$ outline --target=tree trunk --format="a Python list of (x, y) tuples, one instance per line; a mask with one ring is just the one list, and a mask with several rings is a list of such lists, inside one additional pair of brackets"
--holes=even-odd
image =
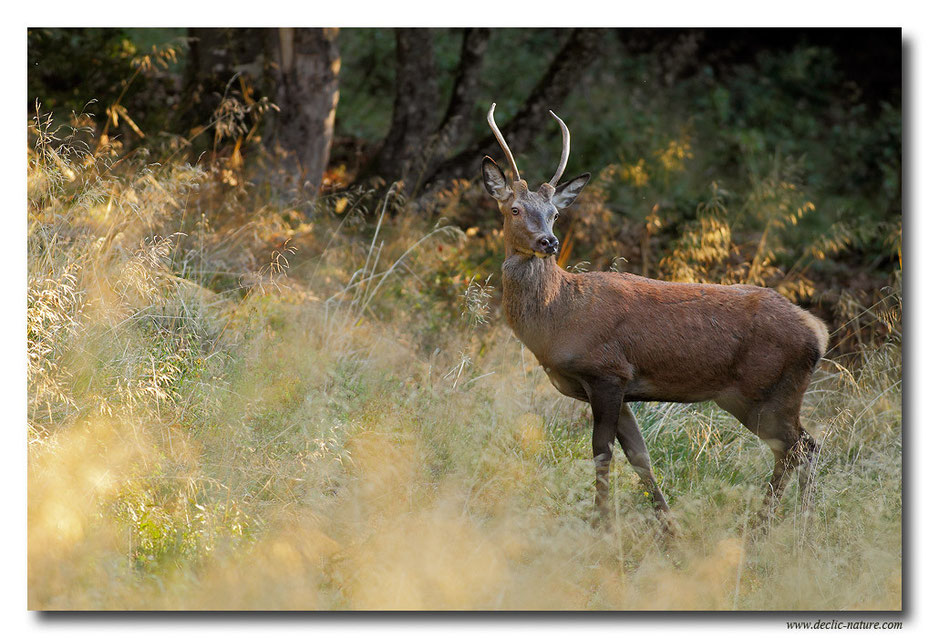
[(405, 180), (407, 192), (418, 181), (428, 161), (426, 149), (430, 146), (438, 118), (439, 91), (434, 60), (432, 33), (429, 29), (400, 28), (395, 30), (396, 48), (396, 83), (394, 104), (390, 130), (376, 157), (366, 169), (365, 174), (381, 176), (389, 181)]
[[(518, 113), (500, 128), (511, 148), (524, 148), (552, 122), (548, 109), (557, 110), (595, 58), (603, 32), (599, 29), (574, 29), (551, 63), (546, 72), (536, 85)], [(466, 176), (477, 175), (482, 157), (500, 150), (496, 140), (488, 128), (488, 133), (475, 143), (453, 157), (441, 163), (429, 179), (433, 181), (443, 181)]]
[(274, 101), (281, 110), (276, 118), (275, 139), (281, 146), (291, 152), (303, 180), (313, 189), (319, 189), (327, 165), (332, 142), (336, 109), (339, 97), (338, 82), (341, 62), (336, 41), (338, 29), (309, 28), (305, 29), (281, 28), (272, 30), (272, 50), (277, 63), (275, 71), (276, 88)]
[(436, 136), (435, 143), (429, 153), (430, 159), (426, 172), (427, 176), (458, 146), (463, 142), (471, 125), (470, 121), (476, 101), (476, 91), (485, 54), (490, 36), (490, 28), (469, 28), (465, 30), (450, 102)]

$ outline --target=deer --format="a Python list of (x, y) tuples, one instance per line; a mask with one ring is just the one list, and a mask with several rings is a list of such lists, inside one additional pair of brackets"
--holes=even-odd
[(533, 191), (519, 173), (514, 157), (494, 119), (494, 103), (486, 119), (506, 157), (512, 180), (489, 155), (483, 158), (481, 169), (484, 187), (497, 204), (503, 220), (502, 308), (505, 320), (521, 343), (533, 353), (557, 392), (590, 405), (593, 419), (592, 450), (595, 472), (595, 521), (610, 524), (609, 495), (610, 465), (616, 440), (650, 496), (663, 531), (673, 537), (678, 529), (651, 466), (649, 452), (629, 403), (654, 401), (684, 403), (713, 401), (766, 443), (774, 457), (773, 473), (766, 485), (762, 508), (750, 525), (765, 528), (777, 507), (791, 473), (799, 467), (801, 491), (806, 495), (810, 485), (810, 469), (820, 447), (800, 423), (800, 408), (812, 374), (829, 343), (826, 324), (772, 289), (742, 284), (675, 283), (622, 272), (568, 272), (557, 263), (559, 241), (552, 230), (561, 210), (571, 206), (591, 178), (586, 172), (559, 185), (570, 155), (570, 131), (556, 113), (549, 111), (562, 130), (562, 156), (553, 177)]

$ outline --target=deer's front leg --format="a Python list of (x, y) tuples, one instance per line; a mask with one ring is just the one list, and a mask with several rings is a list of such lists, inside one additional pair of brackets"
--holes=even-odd
[(613, 443), (616, 437), (617, 425), (623, 401), (623, 388), (617, 384), (599, 381), (585, 383), (593, 413), (592, 451), (595, 464), (596, 486), (595, 504), (600, 520), (604, 522), (610, 520), (609, 495), (609, 473), (612, 456)]

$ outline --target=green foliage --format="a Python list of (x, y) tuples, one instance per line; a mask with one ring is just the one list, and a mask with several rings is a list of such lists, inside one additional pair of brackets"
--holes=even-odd
[[(89, 102), (102, 96), (115, 95), (121, 85), (132, 73), (131, 60), (138, 50), (122, 29), (56, 28), (52, 29), (30, 28), (27, 33), (29, 70), (27, 78), (28, 109), (39, 99), (48, 108), (64, 115), (72, 111), (80, 113)], [(96, 110), (100, 113), (100, 105), (95, 105)]]
[[(485, 214), (480, 186), (461, 182), (417, 200), (358, 187), (307, 201), (285, 189), (267, 164), (233, 166), (220, 154), (193, 168), (172, 150), (160, 156), (98, 144), (81, 121), (64, 126), (42, 111), (32, 120), (27, 164), (28, 246), (27, 318), (29, 463), (29, 605), (41, 609), (532, 609), (804, 609), (899, 608), (901, 601), (902, 272), (886, 255), (899, 255), (899, 219), (891, 209), (828, 162), (831, 144), (846, 149), (893, 145), (900, 112), (887, 104), (874, 127), (817, 91), (841, 89), (827, 51), (800, 50), (761, 59), (774, 80), (759, 88), (740, 69), (723, 79), (706, 74), (658, 87), (650, 55), (625, 60), (620, 72), (579, 88), (590, 104), (613, 108), (615, 121), (578, 120), (574, 158), (599, 155), (606, 163), (559, 229), (577, 246), (566, 267), (645, 268), (676, 280), (764, 282), (800, 299), (819, 299), (834, 311), (835, 351), (819, 366), (801, 415), (822, 446), (813, 509), (804, 515), (794, 483), (768, 537), (748, 541), (743, 524), (759, 505), (771, 461), (765, 445), (715, 406), (635, 405), (657, 474), (683, 529), (680, 540), (656, 544), (657, 525), (635, 473), (621, 460), (613, 465), (615, 529), (594, 530), (588, 406), (557, 394), (533, 358), (501, 322), (496, 281), (502, 250), (496, 210)], [(559, 32), (496, 31), (491, 50), (540, 69)], [(884, 189), (894, 189), (900, 166), (891, 151), (874, 158)], [(820, 108), (838, 109), (836, 132), (810, 127)], [(456, 50), (451, 36), (436, 53), (440, 67), (450, 69)], [(357, 135), (380, 126), (359, 107), (354, 116)], [(808, 241), (817, 215), (837, 222)], [(851, 273), (842, 269), (851, 256), (872, 260)], [(794, 117), (784, 114), (797, 95), (806, 100)], [(492, 70), (488, 83), (506, 86), (503, 71)], [(872, 282), (848, 287), (842, 274)], [(511, 79), (528, 92), (529, 76)]]
[[(713, 181), (729, 193), (727, 204), (734, 245), (745, 247), (769, 228), (770, 206), (757, 200), (765, 181), (783, 173), (790, 190), (776, 206), (810, 203), (816, 208), (782, 231), (768, 232), (774, 266), (782, 272), (801, 271), (820, 289), (865, 262), (883, 279), (870, 294), (884, 285), (900, 261), (901, 193), (901, 111), (896, 97), (867, 95), (846, 77), (836, 48), (802, 43), (765, 50), (734, 64), (712, 66), (689, 58), (691, 50), (671, 32), (662, 51), (629, 54), (626, 45), (636, 34), (619, 31), (604, 38), (601, 54), (588, 69), (579, 69), (575, 90), (558, 110), (572, 128), (574, 167), (602, 174), (601, 216), (594, 226), (574, 239), (574, 256), (600, 269), (621, 255), (635, 272), (654, 271), (653, 264), (664, 257), (682, 226), (693, 223)], [(116, 121), (122, 141), (157, 147), (169, 141), (179, 153), (186, 144), (157, 134), (142, 139), (137, 132), (166, 130), (184, 99), (163, 93), (170, 82), (180, 86), (179, 48), (164, 45), (180, 37), (181, 30), (33, 29), (30, 33), (29, 97), (60, 113), (81, 112), (88, 100), (98, 127)], [(394, 33), (384, 29), (343, 29), (339, 37), (341, 60), (337, 139), (368, 153), (387, 133), (393, 101)], [(485, 105), (496, 100), (500, 114), (515, 114), (563, 42), (565, 31), (554, 29), (496, 29), (491, 32), (471, 119), (472, 139), (486, 135)], [(464, 30), (434, 29), (434, 52), (443, 103), (449, 98)], [(546, 132), (529, 148), (516, 150), (527, 175), (546, 175), (559, 151), (559, 136)], [(247, 129), (236, 133), (222, 152), (224, 180), (230, 185), (241, 184), (242, 136), (254, 143), (258, 130), (250, 118)], [(622, 226), (643, 225), (658, 255), (635, 255), (641, 242)], [(235, 87), (224, 105), (236, 112), (257, 108)], [(806, 255), (811, 237), (833, 246), (810, 264)], [(218, 141), (235, 118), (218, 110), (214, 136)], [(696, 64), (691, 74), (675, 72), (688, 64)]]
[[(398, 608), (757, 609), (899, 605), (900, 359), (896, 345), (866, 350), (866, 363), (852, 372), (830, 361), (815, 380), (804, 415), (823, 443), (814, 518), (803, 517), (791, 487), (784, 514), (767, 539), (743, 544), (739, 530), (758, 502), (769, 467), (764, 445), (717, 408), (657, 405), (635, 407), (659, 478), (684, 528), (683, 538), (659, 552), (648, 498), (625, 463), (614, 465), (616, 529), (592, 529), (589, 409), (554, 392), (540, 368), (501, 324), (488, 280), (462, 277), (498, 240), (421, 223), (411, 212), (417, 204), (389, 195), (374, 203), (366, 191), (319, 201), (309, 225), (281, 211), (254, 214), (254, 203), (225, 187), (220, 176), (173, 166), (122, 165), (115, 171), (48, 151), (36, 127), (37, 151), (30, 155), (30, 182), (42, 186), (30, 200), (29, 367), (30, 395), (30, 604), (37, 608), (276, 608), (371, 609)], [(273, 250), (269, 266), (247, 269), (257, 249), (226, 230), (239, 211), (250, 211), (260, 246), (294, 238), (294, 250)], [(818, 577), (832, 584), (797, 599), (794, 570), (816, 559)], [(725, 217), (728, 194), (717, 188), (698, 211), (703, 221)], [(106, 173), (109, 196), (73, 206), (76, 180), (89, 190)], [(854, 569), (861, 547), (885, 558), (868, 575)], [(184, 225), (200, 205), (216, 217)], [(189, 208), (176, 206), (180, 193), (205, 198)], [(379, 212), (373, 225), (351, 211), (365, 207)], [(692, 250), (706, 243), (697, 227), (688, 235)], [(55, 409), (39, 409), (53, 403), (51, 388), (68, 399)], [(218, 271), (238, 271), (233, 288)]]
[(174, 30), (158, 30), (166, 39), (150, 45), (138, 29), (90, 28), (28, 29), (28, 56), (27, 93), (30, 111), (37, 103), (63, 117), (70, 113), (90, 116), (104, 131), (121, 132), (125, 138), (137, 142), (145, 137), (145, 131), (152, 133), (166, 131), (180, 100), (173, 94), (179, 59), (185, 43)]
[[(165, 573), (179, 567), (184, 568), (201, 563), (217, 550), (217, 544), (222, 544), (225, 550), (234, 549), (249, 538), (249, 525), (253, 521), (234, 504), (215, 500), (206, 494), (196, 494), (196, 484), (180, 481), (175, 477), (156, 474), (141, 481), (126, 484), (113, 509), (113, 517), (131, 531), (130, 557), (136, 569), (145, 574)], [(198, 496), (206, 505), (198, 503)]]

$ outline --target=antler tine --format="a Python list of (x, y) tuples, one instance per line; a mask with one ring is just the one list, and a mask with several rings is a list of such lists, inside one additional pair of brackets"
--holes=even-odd
[(553, 111), (549, 110), (549, 112), (552, 116), (559, 124), (562, 131), (563, 147), (560, 162), (553, 178), (548, 182), (552, 187), (556, 186), (566, 167), (570, 151), (570, 132), (566, 125)]
[(506, 156), (514, 176), (514, 182), (520, 181), (519, 172), (514, 157), (507, 144), (502, 134), (496, 124), (494, 118), (495, 103), (493, 103), (488, 113), (487, 120), (497, 140), (501, 146)]

